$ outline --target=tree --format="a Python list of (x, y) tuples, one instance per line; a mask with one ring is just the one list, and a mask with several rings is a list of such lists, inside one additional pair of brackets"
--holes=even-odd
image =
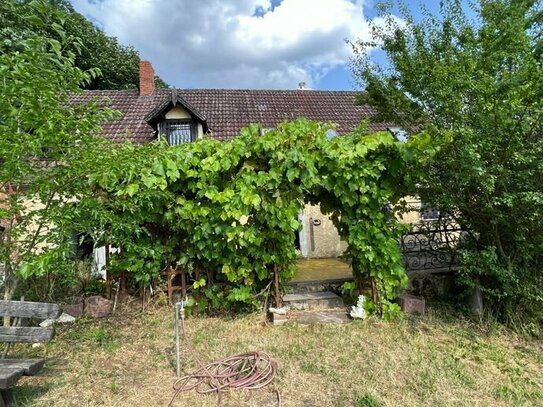
[[(7, 0), (0, 3), (0, 41), (5, 49), (17, 49), (17, 44), (22, 40), (38, 36), (46, 37), (61, 40), (57, 31), (58, 17), (62, 20), (63, 31), (65, 35), (80, 38), (80, 42), (67, 44), (69, 48), (75, 55), (75, 66), (85, 71), (91, 69), (98, 68), (102, 74), (93, 77), (87, 82), (80, 85), (87, 89), (136, 89), (139, 85), (139, 52), (132, 47), (121, 45), (115, 37), (110, 37), (74, 10), (70, 3), (63, 0), (35, 1), (26, 0)], [(156, 79), (156, 87), (169, 87), (158, 75)]]
[(113, 112), (102, 108), (95, 103), (84, 105), (69, 104), (70, 93), (81, 91), (80, 85), (90, 82), (97, 74), (97, 70), (83, 71), (75, 66), (75, 54), (69, 50), (70, 46), (77, 48), (81, 45), (77, 39), (66, 36), (61, 27), (61, 15), (52, 15), (46, 10), (49, 19), (56, 18), (53, 28), (60, 40), (36, 37), (18, 41), (16, 50), (0, 53), (0, 220), (2, 228), (2, 240), (0, 246), (0, 261), (3, 266), (3, 286), (5, 299), (12, 298), (20, 278), (48, 270), (61, 271), (61, 259), (69, 257), (73, 249), (71, 218), (73, 204), (84, 195), (91, 192), (87, 185), (86, 176), (94, 164), (96, 155), (105, 141), (100, 136), (100, 122), (113, 117)]
[[(393, 16), (391, 6), (383, 6), (380, 10), (382, 21), (372, 25), (372, 41), (355, 43), (354, 73), (365, 90), (359, 102), (371, 104), (377, 111), (376, 120), (391, 121), (413, 133), (421, 132), (432, 138), (432, 148), (419, 161), (424, 174), (419, 181), (421, 198), (438, 210), (452, 216), (472, 234), (464, 258), (460, 280), (469, 286), (481, 288), (502, 316), (511, 316), (520, 311), (525, 315), (542, 308), (543, 300), (540, 293), (543, 286), (543, 60), (543, 9), (541, 1), (480, 0), (477, 5), (465, 10), (460, 1), (444, 1), (438, 17), (426, 11), (418, 22), (404, 9), (401, 20)], [(388, 65), (374, 63), (368, 53), (370, 47), (381, 46), (388, 59)]]

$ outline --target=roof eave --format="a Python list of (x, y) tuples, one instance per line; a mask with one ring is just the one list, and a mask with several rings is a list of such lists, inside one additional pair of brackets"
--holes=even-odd
[(144, 120), (156, 130), (156, 126), (159, 121), (164, 120), (167, 112), (176, 106), (179, 105), (185, 109), (191, 116), (201, 122), (206, 133), (208, 129), (206, 117), (197, 110), (194, 107), (178, 94), (175, 88), (172, 92), (170, 97), (159, 104), (145, 116)]

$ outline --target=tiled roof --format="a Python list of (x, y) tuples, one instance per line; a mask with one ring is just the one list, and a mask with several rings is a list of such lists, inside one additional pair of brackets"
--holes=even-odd
[[(281, 122), (303, 117), (310, 120), (336, 123), (338, 134), (344, 134), (352, 130), (364, 119), (372, 116), (372, 110), (367, 106), (354, 105), (357, 92), (343, 91), (288, 90), (239, 90), (217, 89), (196, 89), (194, 90), (176, 90), (178, 94), (206, 118), (210, 133), (206, 136), (222, 140), (226, 140), (239, 134), (240, 129), (252, 123), (258, 123), (264, 128), (272, 128)], [(144, 142), (154, 138), (154, 132), (151, 126), (145, 121), (145, 117), (158, 106), (171, 98), (172, 91), (168, 89), (157, 90), (152, 96), (139, 96), (138, 90), (118, 91), (88, 91), (72, 96), (73, 103), (80, 103), (96, 98), (107, 100), (110, 108), (120, 111), (122, 115), (120, 119), (103, 125), (104, 136), (116, 141), (127, 140), (138, 142)], [(369, 128), (376, 131), (385, 129), (388, 125), (372, 123)]]

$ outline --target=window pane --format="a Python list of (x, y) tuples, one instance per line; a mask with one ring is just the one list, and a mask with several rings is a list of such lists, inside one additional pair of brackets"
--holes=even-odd
[(168, 121), (166, 124), (166, 132), (168, 135), (168, 140), (170, 145), (177, 145), (188, 142), (192, 141), (191, 127), (191, 123), (188, 121)]

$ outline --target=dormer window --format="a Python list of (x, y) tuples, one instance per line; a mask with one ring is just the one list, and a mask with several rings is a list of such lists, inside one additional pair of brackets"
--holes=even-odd
[(156, 137), (161, 137), (166, 138), (169, 144), (173, 146), (195, 141), (209, 130), (205, 117), (200, 114), (197, 110), (178, 94), (176, 90), (172, 90), (170, 96), (165, 99), (146, 115), (145, 119), (150, 126), (154, 129)]
[(159, 124), (159, 134), (167, 138), (168, 143), (173, 146), (189, 142), (195, 141), (197, 137), (197, 132), (194, 121), (189, 119), (168, 119)]

